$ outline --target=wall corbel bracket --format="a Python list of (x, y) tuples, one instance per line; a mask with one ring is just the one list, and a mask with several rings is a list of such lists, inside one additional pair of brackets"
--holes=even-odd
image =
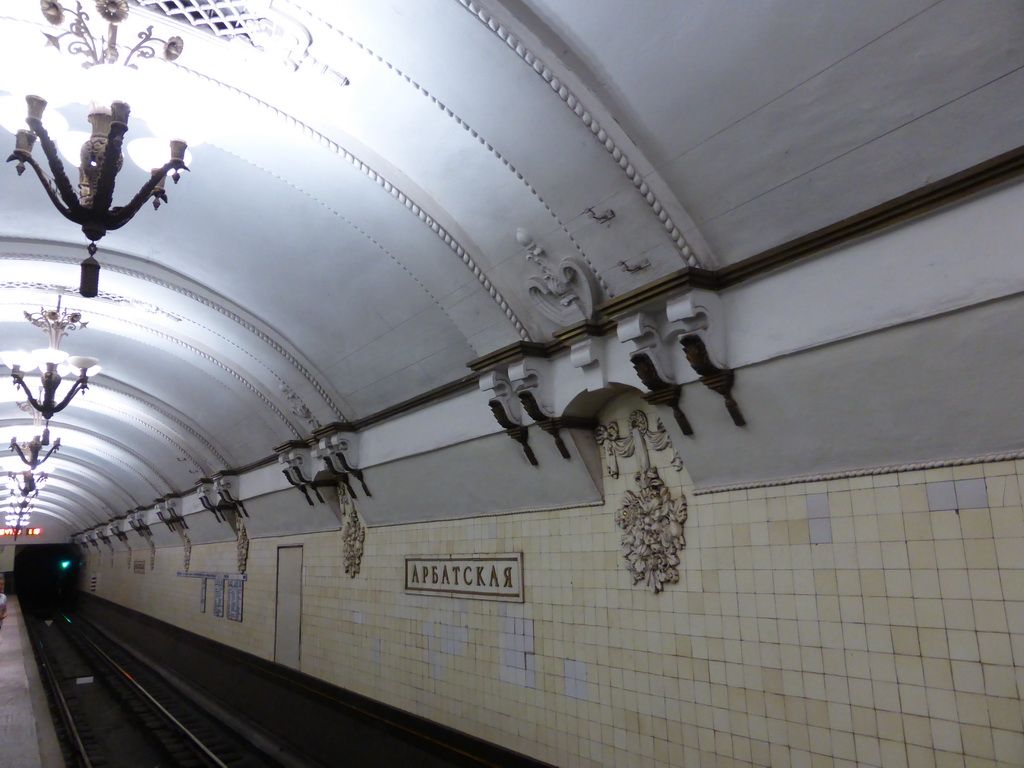
[(659, 376), (654, 362), (648, 353), (643, 351), (632, 354), (630, 360), (638, 376), (648, 391), (642, 395), (644, 400), (653, 405), (664, 405), (670, 408), (677, 423), (683, 434), (687, 436), (693, 436), (692, 427), (680, 405), (681, 393), (681, 385), (666, 382)]
[(121, 521), (111, 521), (109, 528), (110, 533), (121, 542), (127, 544), (128, 538), (127, 532), (122, 529)]
[(157, 502), (156, 513), (159, 520), (165, 524), (170, 531), (178, 531), (183, 533), (189, 527), (184, 517), (176, 512), (173, 502), (168, 499), (162, 499)]
[(312, 482), (303, 476), (300, 467), (297, 466), (293, 467), (286, 467), (282, 472), (289, 484), (299, 489), (310, 507), (315, 505), (306, 488), (311, 488), (320, 502), (324, 504), (324, 500), (318, 489), (312, 485)]
[(683, 348), (687, 361), (700, 378), (701, 383), (724, 398), (727, 410), (735, 426), (744, 426), (746, 422), (738, 404), (731, 393), (734, 382), (734, 372), (729, 368), (716, 366), (711, 360), (706, 346), (702, 338), (695, 334), (680, 337), (680, 343)]
[(488, 403), (496, 420), (499, 424), (512, 439), (520, 444), (529, 462), (534, 466), (539, 466), (539, 463), (532, 449), (528, 443), (528, 432), (527, 427), (516, 424), (509, 419), (505, 412), (504, 407), (500, 400), (494, 399)]
[(481, 391), (493, 393), (487, 402), (496, 420), (510, 438), (519, 443), (528, 461), (534, 466), (540, 465), (528, 441), (528, 428), (523, 425), (520, 411), (521, 405), (519, 399), (513, 396), (512, 385), (506, 371), (492, 370), (482, 374), (479, 384)]
[(235, 512), (236, 516), (248, 518), (249, 516), (241, 500), (233, 497), (230, 490), (230, 483), (225, 477), (214, 477), (214, 486), (221, 500), (221, 509), (225, 506)]
[[(357, 467), (358, 459), (358, 436), (351, 431), (339, 432), (329, 432), (322, 430), (315, 433), (318, 438), (318, 446), (314, 455), (322, 460), (327, 470), (345, 489), (352, 498), (358, 498), (349, 476), (353, 477), (358, 481), (367, 497), (373, 496), (365, 480), (363, 470)], [(315, 491), (322, 482), (315, 479), (313, 485)], [(319, 476), (314, 472), (314, 478)]]
[(126, 519), (130, 527), (141, 536), (148, 539), (152, 534), (151, 528), (145, 521), (140, 510), (129, 511)]

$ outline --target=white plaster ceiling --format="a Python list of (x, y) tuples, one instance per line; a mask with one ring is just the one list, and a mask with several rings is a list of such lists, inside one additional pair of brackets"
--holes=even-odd
[[(221, 3), (263, 19), (243, 35), (216, 35), (136, 6), (119, 34), (122, 43), (146, 26), (185, 38), (185, 52), (174, 65), (153, 60), (104, 87), (72, 57), (43, 49), (45, 24), (37, 0), (8, 0), (0, 11), (0, 96), (40, 90), (73, 127), (83, 131), (89, 94), (115, 93), (134, 107), (128, 138), (156, 135), (161, 111), (181, 120), (176, 130), (206, 139), (192, 147), (191, 172), (169, 188), (169, 205), (145, 210), (99, 242), (100, 297), (82, 300), (75, 291), (86, 238), (52, 208), (31, 171), (19, 178), (10, 164), (0, 175), (0, 348), (42, 347), (46, 340), (21, 314), (56, 302), (81, 311), (90, 325), (64, 341), (66, 351), (99, 356), (105, 369), (52, 425), (66, 439), (48, 468), (84, 490), (51, 494), (49, 510), (84, 527), (169, 493), (188, 491), (199, 477), (260, 460), (282, 442), (307, 437), (315, 426), (365, 417), (464, 377), (467, 361), (520, 340), (545, 341), (556, 327), (534, 309), (523, 282), (531, 272), (514, 234), (522, 227), (555, 259), (576, 256), (595, 274), (604, 301), (687, 266), (727, 266), (1009, 150), (1020, 144), (1024, 97), (1024, 5), (1012, 0), (865, 0), (856, 3), (720, 0), (270, 0)], [(12, 391), (0, 399), (0, 428), (27, 440), (33, 429)], [(146, 177), (126, 159), (114, 201), (126, 200)], [(597, 222), (587, 211), (616, 213), (609, 222)], [(13, 147), (13, 134), (0, 128), (0, 142)]]

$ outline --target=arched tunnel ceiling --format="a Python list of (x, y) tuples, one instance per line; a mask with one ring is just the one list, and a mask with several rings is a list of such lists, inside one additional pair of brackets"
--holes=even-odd
[[(306, 438), (317, 425), (362, 419), (466, 376), (468, 361), (518, 341), (547, 341), (558, 327), (531, 300), (520, 228), (557, 260), (572, 256), (591, 274), (600, 300), (611, 299), (687, 267), (723, 268), (1017, 147), (1020, 142), (1022, 93), (1024, 5), (1009, 1), (869, 0), (853, 3), (662, 0), (402, 0), (144, 1), (123, 25), (122, 42), (151, 24), (158, 35), (184, 37), (184, 54), (174, 63), (142, 60), (138, 71), (83, 71), (75, 58), (43, 46), (48, 27), (35, 0), (9, 0), (0, 11), (0, 96), (6, 97), (0, 141), (15, 144), (7, 108), (35, 90), (51, 101), (44, 124), (60, 113), (74, 129), (84, 130), (88, 101), (114, 94), (132, 105), (129, 138), (161, 135), (167, 119), (192, 145), (191, 167), (158, 212), (147, 206), (128, 225), (99, 241), (100, 295), (87, 300), (76, 293), (85, 237), (51, 207), (33, 174), (0, 173), (0, 347), (33, 349), (46, 340), (22, 315), (57, 303), (82, 312), (89, 325), (63, 341), (64, 350), (100, 357), (104, 370), (51, 425), (63, 444), (46, 468), (64, 477), (39, 507), (79, 528), (194, 487), (197, 478), (262, 460), (283, 442)], [(12, 388), (0, 401), (2, 439), (28, 440), (37, 431)], [(147, 176), (126, 159), (114, 201), (134, 193)]]

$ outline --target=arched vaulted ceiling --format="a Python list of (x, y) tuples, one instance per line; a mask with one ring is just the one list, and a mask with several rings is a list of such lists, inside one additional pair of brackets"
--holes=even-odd
[[(0, 175), (0, 347), (33, 349), (46, 340), (23, 316), (61, 300), (89, 323), (63, 341), (64, 350), (99, 357), (104, 369), (51, 426), (63, 445), (46, 467), (54, 477), (37, 509), (75, 531), (195, 486), (198, 478), (261, 461), (280, 445), (334, 422), (356, 422), (468, 376), (467, 362), (519, 341), (546, 342), (560, 326), (532, 297), (524, 242), (536, 241), (555, 264), (570, 256), (591, 276), (599, 302), (610, 300), (685, 268), (724, 269), (1020, 145), (1021, 113), (1004, 105), (1024, 103), (1023, 5), (1007, 0), (869, 0), (857, 3), (564, 0), (145, 0), (122, 26), (121, 43), (151, 24), (160, 37), (182, 36), (185, 50), (177, 62), (142, 61), (137, 72), (84, 72), (75, 57), (44, 47), (47, 25), (35, 0), (9, 0), (0, 11), (0, 94), (16, 102), (38, 91), (74, 129), (85, 130), (88, 100), (122, 98), (133, 106), (128, 139), (160, 136), (168, 124), (191, 142), (191, 167), (158, 212), (149, 207), (99, 242), (100, 294), (88, 300), (76, 294), (86, 240), (77, 227), (59, 216), (30, 172), (19, 178), (11, 163)], [(36, 430), (13, 388), (0, 395), (0, 438), (27, 440)], [(126, 159), (114, 200), (127, 200), (147, 176)], [(13, 148), (15, 126), (6, 115), (0, 140)]]

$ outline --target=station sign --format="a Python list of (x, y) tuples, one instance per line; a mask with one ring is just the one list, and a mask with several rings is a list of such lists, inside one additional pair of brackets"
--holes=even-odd
[(461, 597), (522, 602), (524, 598), (523, 585), (523, 564), (522, 553), (505, 553), (489, 555), (460, 555), (407, 557), (405, 561), (405, 592), (452, 597)]

